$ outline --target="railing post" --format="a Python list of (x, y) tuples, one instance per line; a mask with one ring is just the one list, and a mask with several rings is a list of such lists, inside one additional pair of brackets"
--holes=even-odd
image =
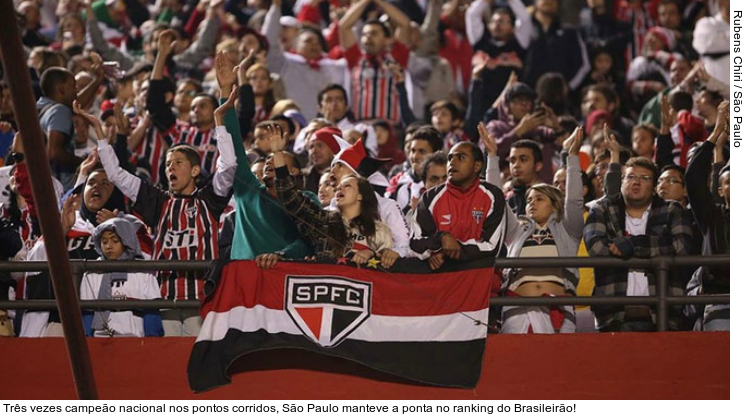
[(667, 297), (668, 293), (668, 281), (670, 265), (670, 257), (659, 257), (659, 258), (655, 267), (657, 300), (657, 332), (663, 332), (668, 330), (668, 318), (669, 314)]

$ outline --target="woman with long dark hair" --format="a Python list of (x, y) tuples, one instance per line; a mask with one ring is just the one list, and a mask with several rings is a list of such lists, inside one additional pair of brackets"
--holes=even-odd
[(365, 263), (375, 256), (383, 260), (383, 268), (389, 268), (394, 262), (386, 262), (382, 255), (392, 250), (393, 242), (390, 230), (380, 219), (376, 194), (372, 186), (366, 179), (352, 175), (342, 178), (339, 182), (334, 195), (338, 211), (325, 210), (312, 200), (301, 193), (295, 186), (286, 167), (282, 151), (286, 141), (278, 128), (269, 127), (269, 135), (276, 173), (276, 188), (279, 199), (285, 210), (298, 220), (297, 225), (298, 230), (314, 248), (316, 257), (325, 258), (337, 258), (350, 255), (352, 262), (359, 264)]

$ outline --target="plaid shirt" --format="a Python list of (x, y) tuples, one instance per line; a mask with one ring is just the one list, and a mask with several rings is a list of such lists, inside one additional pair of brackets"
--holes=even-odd
[(316, 258), (341, 258), (350, 247), (346, 242), (339, 242), (333, 238), (340, 231), (345, 231), (342, 219), (338, 212), (325, 210), (306, 195), (297, 189), (286, 167), (277, 167), (276, 172), (275, 185), (278, 197), (287, 213), (297, 221), (297, 231), (312, 245)]
[[(631, 236), (625, 232), (625, 204), (621, 193), (601, 200), (593, 207), (588, 216), (584, 230), (584, 239), (590, 256), (611, 256), (608, 246), (614, 242), (625, 257), (649, 258), (665, 255), (686, 255), (692, 253), (693, 243), (692, 219), (679, 203), (665, 201), (657, 196), (653, 197), (645, 235)], [(596, 268), (595, 273), (595, 282), (594, 295), (605, 296), (627, 296), (628, 269), (619, 268)], [(624, 310), (622, 306), (593, 306), (600, 330), (614, 321), (622, 321), (624, 317)], [(674, 270), (670, 272), (669, 295), (685, 295), (685, 287), (688, 278), (678, 274)], [(647, 271), (650, 295), (656, 295), (655, 276), (652, 271)], [(670, 316), (670, 328), (676, 328), (677, 315)]]

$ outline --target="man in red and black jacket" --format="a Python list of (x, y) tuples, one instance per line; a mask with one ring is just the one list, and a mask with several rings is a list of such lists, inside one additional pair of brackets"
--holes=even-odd
[(497, 187), (479, 180), (479, 174), (484, 164), (483, 152), (471, 142), (461, 142), (451, 149), (448, 155), (447, 173), (448, 179), (446, 183), (427, 191), (420, 200), (414, 216), (412, 227), (411, 249), (420, 259), (428, 259), (432, 270), (440, 269), (446, 258), (463, 261), (496, 256), (502, 239), (506, 221), (504, 217), (506, 203), (502, 191)]

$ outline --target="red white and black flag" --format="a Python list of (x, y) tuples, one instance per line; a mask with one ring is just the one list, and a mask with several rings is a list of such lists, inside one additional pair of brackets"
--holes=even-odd
[(378, 271), (379, 261), (374, 258), (363, 268), (347, 265), (344, 258), (334, 264), (297, 262), (283, 262), (268, 270), (262, 270), (252, 261), (232, 261), (223, 268), (220, 283), (202, 306), (203, 326), (192, 351), (188, 369), (189, 383), (193, 391), (200, 392), (230, 383), (227, 367), (239, 357), (254, 351), (275, 348), (299, 348), (355, 361), (374, 369), (426, 384), (473, 388), (479, 379), (487, 332), (488, 300), (493, 278), (493, 270), (488, 259), (432, 273), (424, 261), (400, 258), (392, 271)]

